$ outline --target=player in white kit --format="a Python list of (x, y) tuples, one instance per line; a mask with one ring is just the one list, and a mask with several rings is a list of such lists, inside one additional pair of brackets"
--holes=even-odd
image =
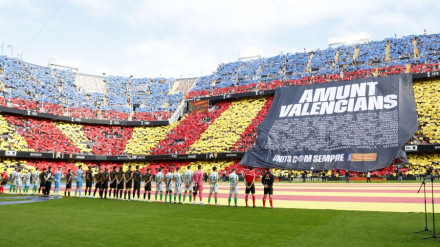
[(32, 194), (37, 194), (37, 190), (40, 182), (39, 179), (39, 168), (36, 168), (35, 172), (32, 175), (33, 187)]
[(24, 177), (24, 181), (25, 187), (24, 185), (24, 189), (23, 193), (27, 195), (29, 192), (29, 188), (31, 184), (31, 175), (32, 177), (30, 170), (27, 170), (27, 171)]
[(191, 170), (191, 166), (187, 166), (187, 170), (184, 174), (183, 176), (184, 188), (183, 203), (185, 203), (186, 196), (189, 190), (189, 200), (190, 204), (192, 200), (193, 188), (193, 183), (192, 181), (193, 173)]
[(11, 195), (12, 192), (13, 193), (17, 192), (16, 191), (17, 184), (16, 175), (18, 171), (18, 168), (15, 168), (15, 170), (11, 172), (11, 176), (10, 174), (11, 180), (11, 185), (9, 190)]
[(167, 197), (169, 194), (169, 202), (170, 204), (172, 199), (173, 185), (173, 172), (172, 174), (171, 169), (169, 169), (168, 172), (165, 177), (166, 188), (165, 201), (166, 203), (167, 201)]
[(235, 207), (237, 207), (238, 199), (237, 197), (238, 193), (238, 187), (239, 177), (236, 173), (236, 169), (234, 168), (229, 176), (230, 188), (228, 203), (228, 206), (230, 206), (231, 202), (232, 194), (236, 195), (234, 197)]
[(174, 203), (176, 203), (176, 199), (178, 193), (179, 195), (179, 204), (181, 204), (182, 186), (182, 176), (180, 172), (180, 167), (177, 167), (175, 173), (173, 174), (174, 186), (175, 184), (174, 193)]
[(22, 187), (22, 182), (23, 174), (21, 173), (21, 169), (20, 171), (16, 172), (15, 176), (16, 178), (16, 182), (17, 188), (15, 190), (17, 193), (17, 189), (21, 195)]
[(210, 187), (210, 191), (208, 199), (208, 205), (210, 205), (211, 197), (214, 192), (215, 201), (215, 205), (218, 206), (217, 199), (218, 201), (218, 181), (219, 177), (217, 171), (216, 173), (217, 168), (215, 167), (213, 167), (213, 172), (209, 175), (208, 180)]
[(160, 201), (162, 201), (163, 193), (163, 184), (164, 176), (162, 172), (162, 168), (159, 168), (159, 172), (155, 175), (156, 191), (155, 196), (155, 200), (157, 203), (157, 197), (159, 191), (160, 193)]

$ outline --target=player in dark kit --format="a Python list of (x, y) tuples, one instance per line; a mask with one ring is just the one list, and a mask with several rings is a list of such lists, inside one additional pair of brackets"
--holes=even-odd
[(110, 190), (108, 192), (108, 196), (111, 197), (111, 194), (113, 188), (113, 190), (114, 197), (117, 197), (117, 189), (116, 191), (117, 184), (117, 180), (116, 176), (117, 172), (116, 170), (116, 166), (113, 166), (113, 170), (110, 173), (109, 178), (110, 186)]
[(38, 190), (38, 193), (40, 193), (40, 192), (44, 194), (45, 192), (46, 181), (45, 178), (46, 172), (46, 168), (43, 168), (43, 169), (39, 176), (40, 182), (40, 186)]
[(102, 186), (101, 179), (101, 175), (102, 175), (99, 169), (100, 169), (98, 166), (98, 171), (96, 175), (95, 173), (94, 179), (96, 184), (95, 185), (95, 189), (93, 195), (94, 198), (95, 196), (97, 191), (99, 191), (101, 194), (100, 190), (101, 192), (101, 184)]
[(93, 174), (90, 165), (89, 168), (86, 172), (85, 178), (86, 182), (86, 187), (84, 197), (87, 197), (87, 193), (88, 191), (88, 196), (91, 197), (91, 191), (93, 183)]
[(133, 184), (133, 177), (132, 166), (130, 165), (129, 164), (128, 169), (125, 173), (124, 179), (125, 183), (125, 188), (124, 197), (124, 201), (126, 198), (127, 193), (128, 195), (128, 200), (131, 200), (131, 191)]
[(150, 170), (148, 167), (146, 174), (144, 176), (145, 187), (144, 190), (144, 202), (146, 198), (146, 194), (148, 193), (148, 201), (150, 201), (151, 193), (151, 186), (152, 176), (150, 172)]
[(272, 210), (273, 208), (273, 202), (272, 200), (273, 190), (274, 176), (271, 171), (272, 169), (273, 168), (268, 168), (267, 172), (263, 175), (262, 179), (262, 183), (264, 186), (264, 192), (263, 203), (263, 207), (265, 207), (267, 194), (268, 196), (269, 194), (269, 199)]
[(137, 195), (137, 199), (140, 200), (140, 196), (141, 178), (141, 172), (139, 170), (139, 165), (137, 165), (136, 168), (135, 172), (133, 174), (134, 187), (133, 190), (133, 201), (135, 198), (136, 193)]
[(51, 195), (50, 194), (51, 186), (53, 177), (52, 174), (51, 167), (49, 167), (47, 172), (45, 174), (45, 182), (46, 180), (45, 189), (45, 193), (43, 193), (47, 196)]
[(119, 168), (119, 170), (116, 175), (117, 179), (117, 190), (116, 197), (117, 199), (119, 194), (119, 198), (122, 199), (122, 195), (124, 188), (124, 174), (122, 166), (122, 164)]
[(73, 178), (71, 171), (71, 169), (68, 169), (66, 176), (66, 190), (64, 192), (64, 196), (66, 196), (66, 195), (70, 197), (70, 192), (72, 185), (72, 176)]
[(245, 194), (245, 199), (246, 207), (248, 207), (248, 199), (249, 193), (252, 193), (253, 208), (255, 208), (256, 207), (255, 202), (255, 183), (254, 185), (255, 179), (255, 175), (254, 171), (251, 170), (254, 168), (250, 167), (249, 168), (249, 172), (248, 170), (245, 174), (245, 187), (246, 185)]
[(101, 174), (101, 183), (100, 198), (102, 199), (104, 195), (104, 199), (107, 199), (108, 185), (110, 177), (109, 178), (108, 168), (105, 168), (104, 172), (102, 173)]

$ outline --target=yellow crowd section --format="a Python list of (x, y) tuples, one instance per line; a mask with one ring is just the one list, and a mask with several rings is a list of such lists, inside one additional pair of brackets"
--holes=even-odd
[(440, 143), (440, 129), (439, 125), (440, 121), (440, 82), (439, 78), (434, 80), (425, 80), (413, 83), (415, 101), (418, 115), (419, 129), (416, 134), (416, 135), (411, 142), (414, 144), (423, 144), (428, 141), (431, 143)]
[(21, 151), (32, 151), (30, 148), (29, 150), (26, 140), (15, 131), (14, 127), (10, 126), (3, 115), (0, 115), (0, 150)]
[(22, 160), (7, 158), (0, 158), (0, 173), (2, 173), (6, 168), (7, 173), (10, 174), (14, 171), (16, 167), (20, 167), (23, 168), (23, 175), (29, 168), (32, 172), (34, 169), (34, 167), (30, 166), (28, 166), (26, 160)]
[(134, 127), (132, 137), (126, 145), (125, 150), (126, 153), (139, 155), (142, 154), (148, 154), (150, 150), (156, 146), (159, 142), (163, 140), (172, 129), (175, 128), (180, 121), (177, 121), (172, 124), (165, 126), (143, 127)]
[(64, 135), (68, 137), (75, 146), (79, 148), (81, 152), (86, 153), (92, 153), (92, 149), (86, 144), (91, 141), (86, 137), (86, 136), (82, 129), (82, 125), (64, 122), (53, 122), (56, 127), (61, 130)]
[[(407, 174), (414, 175), (426, 174), (426, 166), (434, 167), (432, 168), (435, 169), (440, 169), (440, 165), (438, 163), (440, 162), (440, 154), (408, 154), (408, 162), (411, 163), (405, 166), (409, 169)], [(433, 163), (437, 163), (437, 164), (433, 164)]]
[[(214, 166), (217, 167), (217, 171), (219, 171), (223, 170), (227, 167), (234, 163), (234, 160), (219, 160), (207, 161), (201, 160), (203, 161), (195, 161), (190, 163), (192, 172), (193, 171), (196, 171), (199, 164), (200, 165), (202, 166), (202, 171), (208, 173), (206, 174), (210, 174), (211, 171), (212, 173), (212, 169)], [(186, 168), (183, 168), (182, 173), (186, 171)]]
[(228, 152), (233, 151), (232, 147), (236, 143), (240, 136), (256, 116), (265, 103), (268, 98), (255, 98), (253, 99), (244, 99), (232, 102), (231, 106), (218, 117), (191, 147), (187, 153), (197, 153), (220, 152)]

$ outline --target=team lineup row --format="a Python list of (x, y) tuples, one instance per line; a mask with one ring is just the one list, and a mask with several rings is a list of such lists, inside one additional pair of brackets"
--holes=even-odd
[[(83, 197), (91, 197), (92, 187), (95, 183), (95, 188), (93, 195), (95, 198), (97, 191), (101, 199), (112, 198), (112, 191), (114, 199), (126, 200), (130, 200), (133, 193), (133, 200), (137, 195), (137, 200), (141, 200), (140, 192), (142, 183), (144, 183), (144, 188), (143, 201), (151, 201), (152, 182), (156, 184), (155, 197), (155, 202), (172, 202), (172, 197), (174, 192), (174, 203), (185, 203), (186, 196), (189, 195), (189, 202), (195, 204), (197, 193), (199, 196), (200, 205), (203, 205), (203, 175), (202, 168), (199, 164), (197, 171), (193, 172), (191, 166), (187, 166), (187, 170), (182, 175), (180, 167), (177, 167), (173, 173), (170, 169), (165, 175), (160, 167), (155, 175), (151, 174), (149, 168), (143, 175), (139, 169), (138, 165), (133, 172), (131, 164), (124, 173), (122, 166), (120, 166), (118, 171), (115, 165), (110, 173), (106, 167), (104, 171), (93, 174), (91, 166), (85, 173), (80, 165), (74, 174), (69, 168), (65, 176), (66, 184), (64, 196), (70, 196), (73, 180), (76, 179), (75, 197), (81, 197), (83, 184), (85, 181), (86, 189)], [(17, 167), (11, 174), (9, 179), (11, 182), (10, 193), (21, 193), (22, 188), (25, 194), (29, 193), (30, 186), (33, 185), (33, 189), (32, 193), (37, 194), (43, 193), (43, 195), (49, 196), (53, 180), (55, 183), (53, 194), (59, 196), (59, 191), (63, 175), (61, 169), (53, 173), (50, 166), (48, 169), (44, 168), (40, 173), (37, 168), (32, 174), (29, 170), (23, 175)], [(271, 208), (273, 208), (273, 204), (272, 200), (274, 177), (270, 168), (262, 175), (261, 181), (264, 187), (263, 207), (265, 207), (267, 195), (269, 198)], [(255, 182), (256, 176), (251, 167), (244, 177), (246, 207), (248, 207), (248, 197), (251, 192), (252, 195), (253, 207), (255, 207)], [(232, 196), (234, 196), (234, 205), (238, 206), (239, 178), (234, 168), (229, 176), (229, 192), (228, 205), (231, 206)], [(208, 177), (209, 191), (208, 204), (211, 204), (211, 198), (214, 194), (215, 205), (217, 205), (219, 175), (215, 166), (212, 170)], [(0, 193), (3, 193), (3, 187), (7, 184), (8, 178), (6, 170), (1, 174), (0, 183)], [(165, 199), (162, 198), (165, 190)]]

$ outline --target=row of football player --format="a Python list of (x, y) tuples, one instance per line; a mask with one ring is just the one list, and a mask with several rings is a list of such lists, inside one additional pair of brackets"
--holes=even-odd
[[(70, 191), (72, 187), (72, 180), (76, 177), (76, 183), (75, 196), (81, 197), (82, 190), (84, 179), (86, 184), (85, 194), (84, 197), (90, 197), (93, 183), (95, 181), (95, 186), (94, 197), (98, 191), (100, 197), (106, 199), (108, 194), (109, 199), (113, 190), (113, 198), (122, 200), (122, 194), (124, 194), (123, 200), (130, 199), (133, 192), (133, 200), (137, 194), (137, 199), (140, 200), (140, 191), (142, 180), (144, 183), (144, 202), (148, 193), (148, 201), (151, 201), (151, 186), (153, 179), (156, 185), (155, 202), (171, 202), (174, 190), (174, 203), (177, 203), (177, 195), (179, 199), (178, 203), (183, 204), (188, 193), (190, 204), (194, 196), (193, 204), (195, 204), (197, 194), (199, 194), (200, 205), (203, 205), (203, 177), (202, 166), (198, 165), (198, 170), (194, 172), (191, 171), (191, 166), (187, 166), (187, 171), (182, 175), (180, 172), (180, 167), (177, 167), (174, 173), (170, 171), (164, 176), (161, 167), (155, 177), (150, 173), (150, 169), (147, 169), (146, 173), (142, 175), (137, 165), (135, 172), (130, 165), (125, 173), (121, 166), (117, 172), (115, 165), (110, 173), (106, 167), (104, 172), (93, 175), (90, 166), (89, 170), (84, 173), (80, 165), (75, 174), (69, 169), (66, 174), (66, 189), (64, 193), (65, 196), (70, 196)], [(38, 168), (32, 175), (29, 170), (24, 177), (28, 188), (33, 180), (33, 193), (37, 193), (37, 188), (39, 184), (38, 193), (42, 192), (45, 195), (49, 195), (51, 187), (52, 177), (55, 181), (55, 187), (54, 194), (59, 193), (59, 188), (61, 177), (61, 168), (52, 176), (51, 168), (47, 169), (43, 167), (43, 171), (39, 173)], [(245, 175), (245, 196), (246, 207), (248, 207), (248, 197), (251, 192), (252, 195), (253, 207), (255, 207), (255, 181), (256, 175), (251, 167)], [(274, 177), (270, 168), (262, 177), (262, 181), (264, 188), (263, 206), (265, 206), (267, 195), (269, 197), (271, 208), (273, 208), (272, 198)], [(214, 194), (215, 205), (217, 205), (219, 175), (216, 167), (213, 167), (208, 179), (209, 185), (209, 192), (208, 203), (209, 205)], [(235, 207), (237, 206), (239, 189), (238, 190), (239, 177), (236, 173), (236, 169), (232, 169), (229, 179), (230, 185), (228, 204), (230, 207), (233, 195)], [(10, 175), (12, 184), (10, 189), (10, 193), (17, 193), (17, 188), (20, 188), (21, 194), (21, 174), (18, 170)], [(1, 181), (3, 185), (8, 179), (6, 171), (2, 174)], [(164, 189), (165, 191), (165, 200), (162, 201)], [(182, 191), (184, 191), (182, 203)], [(158, 194), (160, 197), (158, 201)]]

